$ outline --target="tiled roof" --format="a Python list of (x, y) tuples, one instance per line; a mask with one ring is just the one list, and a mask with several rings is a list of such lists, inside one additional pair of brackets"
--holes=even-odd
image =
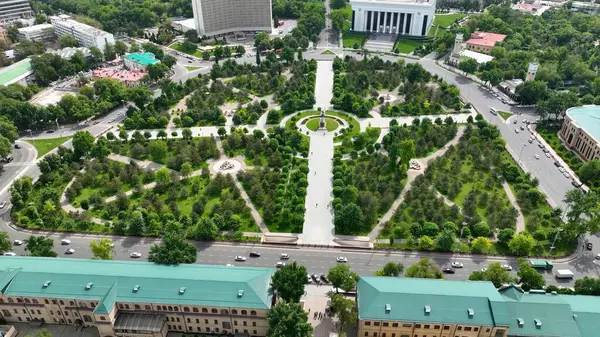
[(145, 66), (147, 66), (159, 62), (155, 57), (154, 53), (149, 52), (141, 53), (137, 52), (135, 53), (131, 53), (124, 56), (124, 58)]
[[(240, 307), (262, 309), (269, 309), (271, 303), (270, 282), (274, 269), (270, 268), (214, 266), (193, 264), (183, 264), (175, 266), (159, 265), (147, 262), (111, 261), (59, 258), (15, 257), (0, 257), (0, 284), (3, 294), (11, 296), (49, 297), (71, 299), (83, 299), (99, 301), (97, 313), (108, 313), (117, 301), (131, 302), (199, 305), (222, 307)], [(44, 286), (47, 281), (51, 282)]]
[(502, 297), (490, 282), (464, 281), (456, 281), (425, 279), (382, 277), (361, 277), (357, 284), (359, 315), (360, 319), (375, 320), (399, 320), (415, 322), (443, 322), (457, 324), (463, 324), (497, 326), (508, 326), (508, 318), (504, 301)]
[(475, 32), (471, 34), (471, 38), (467, 42), (467, 44), (478, 45), (492, 47), (498, 42), (502, 42), (506, 37), (506, 35), (494, 33), (482, 32)]

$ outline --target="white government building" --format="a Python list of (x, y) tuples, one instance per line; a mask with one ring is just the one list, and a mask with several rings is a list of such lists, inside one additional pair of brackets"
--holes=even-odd
[(193, 13), (196, 30), (199, 36), (213, 36), (222, 35), (239, 32), (244, 32), (271, 31), (273, 25), (271, 0), (192, 0)]
[(352, 7), (352, 30), (362, 32), (369, 32), (386, 33), (426, 37), (434, 19), (436, 6), (436, 0), (349, 0)]
[(72, 35), (79, 43), (80, 47), (89, 47), (93, 46), (98, 48), (103, 51), (107, 43), (115, 44), (115, 40), (113, 34), (79, 22), (72, 19), (68, 15), (50, 16), (52, 25), (57, 36), (67, 35)]
[(0, 23), (5, 23), (14, 21), (19, 19), (32, 17), (33, 13), (28, 0), (0, 0)]

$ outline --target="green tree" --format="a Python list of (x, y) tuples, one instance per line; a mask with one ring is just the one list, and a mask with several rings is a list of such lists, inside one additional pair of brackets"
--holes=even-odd
[(164, 167), (160, 168), (162, 169), (157, 170), (156, 174), (156, 178), (157, 184), (164, 186), (168, 185), (171, 181), (171, 177), (170, 173), (168, 169)]
[(364, 223), (364, 218), (361, 210), (359, 206), (354, 203), (349, 203), (342, 206), (340, 210), (335, 212), (334, 224), (336, 229), (336, 232), (342, 234), (347, 234), (356, 233), (361, 231)]
[(215, 56), (215, 60), (218, 64), (218, 60), (221, 59), (224, 53), (224, 51), (223, 47), (219, 46), (218, 46), (213, 49), (213, 55)]
[(492, 246), (492, 242), (488, 238), (484, 237), (476, 237), (471, 243), (471, 248), (474, 253), (479, 253), (486, 254), (490, 252)]
[(470, 275), (469, 280), (476, 281), (489, 281), (493, 283), (496, 288), (500, 287), (504, 284), (508, 284), (514, 282), (514, 280), (508, 271), (504, 270), (500, 263), (495, 262), (488, 265), (485, 271), (475, 271)]
[(336, 327), (341, 336), (344, 332), (355, 327), (358, 320), (358, 315), (356, 301), (352, 300), (354, 299), (347, 298), (340, 294), (334, 292), (330, 292), (327, 294), (330, 299), (331, 303), (332, 312), (337, 318)]
[(4, 137), (9, 140), (10, 143), (14, 143), (18, 138), (19, 136), (17, 127), (5, 116), (0, 116), (0, 135)]
[(405, 277), (416, 278), (421, 278), (442, 279), (443, 275), (441, 271), (437, 265), (432, 261), (427, 258), (422, 258), (416, 263), (412, 265), (407, 268), (405, 273)]
[(536, 244), (536, 240), (529, 233), (525, 232), (521, 232), (514, 236), (510, 241), (508, 245), (510, 251), (514, 254), (523, 256), (524, 255), (529, 255), (531, 251), (532, 251)]
[(281, 52), (281, 56), (280, 56), (283, 61), (289, 64), (293, 62), (295, 56), (294, 51), (292, 48), (285, 46)]
[(399, 146), (398, 144), (398, 149), (400, 153), (401, 164), (406, 166), (407, 167), (408, 167), (409, 161), (416, 156), (416, 152), (415, 144), (414, 140), (410, 139), (408, 139), (400, 142)]
[(185, 234), (175, 230), (167, 230), (162, 239), (161, 243), (153, 245), (150, 250), (148, 260), (155, 263), (162, 264), (166, 264), (170, 265), (184, 263), (195, 263), (197, 258), (197, 250), (195, 246), (185, 240)]
[(109, 260), (114, 259), (111, 253), (112, 249), (112, 242), (110, 239), (102, 238), (103, 239), (95, 240), (91, 241), (89, 245), (93, 255), (93, 259)]
[(184, 162), (181, 166), (180, 171), (181, 175), (186, 178), (190, 176), (193, 171), (192, 165), (188, 162)]
[(402, 274), (404, 270), (404, 265), (401, 263), (389, 262), (385, 264), (383, 268), (378, 270), (375, 272), (375, 276), (392, 276), (396, 277), (401, 275)]
[(578, 172), (578, 176), (581, 181), (586, 184), (596, 185), (600, 185), (600, 159), (595, 159), (585, 163), (579, 168)]
[(268, 329), (267, 327), (266, 337), (288, 337), (292, 336), (297, 337), (312, 337), (313, 333), (312, 326), (307, 322), (308, 320), (307, 312), (297, 303), (290, 303), (283, 301), (281, 301), (272, 306), (268, 312), (267, 317)]
[(94, 144), (94, 137), (87, 131), (77, 131), (74, 135), (72, 140), (72, 144), (75, 157), (87, 156), (91, 149)]
[(424, 235), (419, 238), (417, 249), (423, 251), (430, 251), (434, 250), (435, 246), (435, 242), (434, 241), (430, 236)]
[(296, 260), (291, 263), (284, 266), (275, 272), (272, 278), (271, 282), (273, 289), (280, 298), (288, 302), (298, 303), (303, 295), (306, 283), (307, 276), (307, 272), (305, 267), (296, 263)]
[(100, 137), (92, 147), (90, 151), (90, 156), (99, 160), (102, 160), (106, 158), (111, 152), (111, 151), (108, 146), (106, 138), (102, 137)]
[(476, 60), (470, 58), (466, 58), (468, 59), (463, 60), (458, 64), (458, 68), (466, 73), (471, 74), (472, 74), (477, 70), (478, 66), (478, 64)]
[(115, 47), (114, 45), (110, 43), (106, 43), (103, 51), (103, 55), (105, 60), (107, 61), (111, 61), (115, 59), (117, 55), (116, 52)]
[(348, 292), (352, 290), (356, 287), (356, 283), (359, 277), (355, 272), (351, 271), (350, 267), (346, 264), (338, 264), (329, 269), (328, 275), (327, 277), (331, 283), (335, 288), (341, 289)]
[(528, 264), (527, 260), (521, 258), (518, 260), (519, 268), (517, 275), (519, 277), (519, 281), (522, 285), (522, 288), (526, 291), (533, 289), (541, 290), (545, 285), (545, 280), (542, 274), (538, 273), (539, 272)]
[(29, 238), (24, 240), (25, 244), (25, 251), (28, 251), (30, 256), (49, 257), (56, 257), (57, 253), (53, 249), (53, 245), (54, 241), (51, 237), (37, 236), (30, 236)]
[(574, 284), (575, 294), (581, 295), (600, 296), (600, 279), (596, 279), (592, 277), (585, 276), (583, 279), (577, 279)]
[(196, 227), (194, 231), (194, 237), (196, 240), (211, 241), (215, 240), (218, 234), (218, 228), (211, 219), (206, 217), (202, 217)]
[(59, 37), (58, 40), (60, 47), (61, 48), (74, 47), (78, 47), (79, 43), (77, 39), (75, 39), (72, 35), (66, 34)]
[(546, 83), (541, 81), (526, 81), (516, 87), (515, 92), (519, 97), (520, 102), (523, 104), (536, 104), (538, 100), (545, 100), (548, 96), (548, 89)]
[(436, 247), (441, 251), (450, 252), (453, 248), (456, 240), (456, 236), (454, 232), (448, 230), (444, 230), (437, 236), (436, 243)]
[(140, 236), (144, 233), (145, 225), (145, 221), (143, 216), (141, 212), (137, 210), (132, 212), (130, 217), (129, 218), (129, 225), (127, 229), (127, 234), (131, 236)]
[(168, 146), (166, 142), (161, 140), (151, 141), (148, 147), (148, 152), (151, 156), (152, 160), (158, 163), (164, 163), (166, 157), (168, 153)]
[(515, 234), (513, 229), (509, 228), (503, 228), (498, 234), (498, 242), (508, 247), (509, 242), (511, 241), (514, 235)]
[(114, 45), (115, 51), (117, 55), (121, 56), (125, 55), (128, 51), (129, 49), (127, 45), (122, 41), (121, 40), (117, 40)]
[(134, 41), (130, 44), (129, 48), (129, 52), (132, 53), (139, 52), (140, 50), (140, 48), (138, 44)]
[(7, 232), (0, 232), (0, 251), (3, 252), (11, 251), (12, 245), (10, 237)]

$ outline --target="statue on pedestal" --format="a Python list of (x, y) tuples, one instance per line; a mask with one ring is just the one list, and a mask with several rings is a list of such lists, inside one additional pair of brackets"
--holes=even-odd
[(323, 129), (326, 128), (325, 114), (323, 110), (321, 110), (320, 118), (319, 129)]

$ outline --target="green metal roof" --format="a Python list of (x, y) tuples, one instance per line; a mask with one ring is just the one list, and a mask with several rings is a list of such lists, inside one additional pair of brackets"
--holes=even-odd
[(125, 55), (125, 58), (140, 64), (144, 66), (146, 66), (159, 62), (155, 57), (154, 53), (148, 52), (143, 53), (135, 52), (137, 53), (132, 53)]
[(598, 142), (600, 142), (600, 106), (596, 105), (587, 105), (589, 106), (574, 107), (567, 110), (566, 113), (569, 116), (582, 128), (589, 134)]
[[(573, 316), (573, 312), (569, 303), (566, 298), (580, 296), (547, 294), (544, 290), (537, 291), (525, 292), (513, 285), (498, 290), (504, 297), (510, 318), (510, 322), (509, 335), (520, 336), (536, 336), (569, 337), (592, 336), (596, 333), (588, 334), (580, 334), (580, 330)], [(521, 293), (521, 296), (514, 297), (516, 292)], [(600, 299), (597, 299), (596, 305), (600, 304)], [(536, 323), (540, 324), (538, 327)]]
[(27, 73), (32, 71), (31, 62), (32, 61), (28, 58), (22, 60), (7, 67), (0, 69), (0, 85), (7, 85), (12, 83), (18, 78), (22, 76)]
[(574, 315), (573, 317), (579, 328), (581, 336), (594, 336), (600, 334), (600, 298), (596, 296), (587, 296), (579, 295), (575, 296), (571, 295), (561, 295), (560, 297), (564, 299), (569, 304)]
[[(499, 326), (508, 326), (508, 315), (503, 298), (498, 292), (491, 282), (437, 280), (433, 279), (399, 278), (389, 277), (361, 277), (358, 282), (357, 289), (358, 293), (357, 297), (360, 319), (375, 320), (395, 320), (421, 322), (442, 322), (460, 324)], [(390, 311), (386, 310), (386, 305), (390, 305)], [(471, 309), (474, 315), (468, 315)]]
[[(147, 262), (111, 261), (59, 258), (17, 257), (0, 257), (0, 286), (5, 285), (2, 292), (9, 296), (30, 296), (98, 300), (97, 312), (102, 313), (110, 311), (116, 301), (129, 302), (179, 304), (266, 309), (270, 308), (271, 300), (270, 283), (274, 268), (216, 266), (183, 264), (174, 266), (159, 265)], [(43, 286), (46, 281), (52, 281), (47, 287)], [(134, 292), (134, 286), (139, 286), (138, 290)], [(243, 295), (239, 296), (239, 290), (243, 291)]]

